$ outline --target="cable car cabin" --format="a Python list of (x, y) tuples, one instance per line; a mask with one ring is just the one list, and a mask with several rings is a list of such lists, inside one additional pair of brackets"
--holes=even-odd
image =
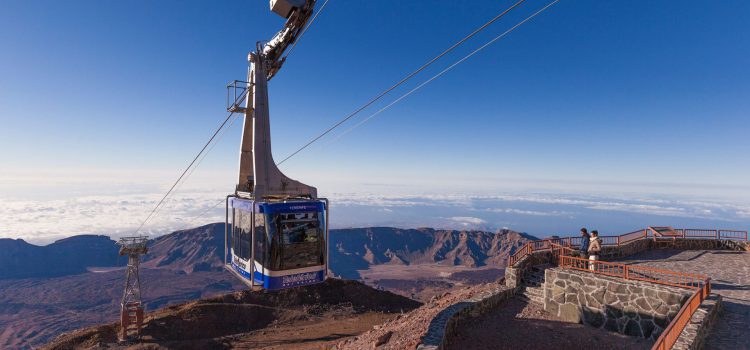
[(226, 240), (231, 260), (226, 267), (251, 287), (261, 287), (268, 290), (275, 290), (321, 282), (325, 280), (327, 272), (327, 246), (328, 238), (327, 215), (327, 200), (300, 200), (277, 202), (259, 202), (249, 199), (233, 197), (227, 201), (227, 227), (231, 237)]

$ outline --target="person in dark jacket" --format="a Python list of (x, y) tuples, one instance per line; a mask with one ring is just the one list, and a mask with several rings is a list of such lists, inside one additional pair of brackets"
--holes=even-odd
[(587, 257), (588, 257), (588, 249), (590, 242), (590, 237), (586, 228), (584, 227), (585, 228), (581, 228), (581, 239), (580, 256)]

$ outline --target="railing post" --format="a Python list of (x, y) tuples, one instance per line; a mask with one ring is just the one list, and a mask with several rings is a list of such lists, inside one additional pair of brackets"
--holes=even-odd
[(627, 265), (625, 266), (624, 267), (624, 279), (628, 280), (629, 278), (629, 269)]

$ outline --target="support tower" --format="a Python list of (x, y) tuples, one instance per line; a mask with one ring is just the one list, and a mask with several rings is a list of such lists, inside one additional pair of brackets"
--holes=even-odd
[(126, 270), (126, 282), (121, 304), (121, 330), (119, 334), (119, 339), (123, 341), (139, 339), (142, 325), (144, 312), (141, 300), (141, 289), (139, 273), (140, 256), (147, 253), (147, 237), (143, 236), (137, 237), (122, 237), (118, 243), (121, 246), (119, 254), (128, 256), (128, 264)]

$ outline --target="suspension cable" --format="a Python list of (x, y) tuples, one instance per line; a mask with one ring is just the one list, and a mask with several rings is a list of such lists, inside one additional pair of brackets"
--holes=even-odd
[[(209, 207), (198, 215), (188, 220), (186, 226), (179, 230), (173, 232), (175, 232), (184, 231), (190, 228), (192, 222), (194, 222), (213, 210), (226, 200), (225, 199), (221, 199), (221, 200), (212, 206)], [(148, 248), (152, 249), (162, 244), (168, 240), (164, 240), (155, 243)], [(159, 237), (163, 237), (165, 236), (161, 236)]]
[(520, 0), (481, 26), (476, 29), (441, 53), (427, 62), (411, 73), (406, 76), (390, 87), (380, 93), (350, 114), (345, 117), (316, 137), (279, 162), (278, 165), (280, 165), (300, 152), (308, 147), (315, 142), (371, 105), (396, 88), (412, 78), (416, 75), (441, 58), (489, 26), (526, 1), (527, 0)]
[(540, 14), (559, 1), (560, 0), (554, 0), (539, 10), (496, 37), (486, 43), (459, 60), (455, 62), (446, 68), (406, 93), (353, 126), (340, 134), (333, 140), (329, 144), (333, 143), (341, 138), (350, 132), (399, 102), (410, 95), (441, 76), (477, 53), (487, 47), (491, 45), (522, 25)]
[[(392, 90), (401, 85), (442, 57), (487, 27), (524, 2), (526, 0), (520, 0), (474, 31), (393, 85), (376, 96), (361, 107), (285, 158), (277, 164), (282, 164), (312, 144), (377, 101)], [(336, 140), (350, 132), (433, 81), (474, 55), (507, 35), (546, 10), (550, 7), (559, 2), (559, 0), (554, 0), (531, 15), (454, 63), (369, 116), (340, 135)], [(211, 143), (235, 112), (231, 112), (227, 117), (173, 185), (139, 227), (136, 233), (140, 230), (169, 195)], [(221, 200), (189, 221), (191, 222), (198, 219), (217, 207), (224, 200)], [(303, 32), (307, 30), (324, 8), (328, 1), (326, 0), (321, 8)], [(247, 96), (243, 93), (242, 100)], [(292, 47), (285, 57), (291, 52)]]
[[(231, 112), (225, 119), (219, 127), (183, 172), (148, 215), (135, 232), (137, 234), (151, 218), (156, 216), (171, 193), (173, 193), (176, 187), (179, 188), (178, 185), (184, 176), (186, 180), (205, 157), (205, 155), (213, 149), (213, 145), (204, 155), (204, 152), (218, 134), (224, 127), (235, 112)], [(284, 58), (288, 57), (302, 37), (309, 29), (325, 8), (329, 0), (325, 0), (323, 4), (307, 25), (302, 31), (291, 47), (284, 56)], [(247, 93), (245, 93), (234, 102), (237, 103), (241, 103), (247, 95)], [(203, 153), (204, 157), (198, 160)], [(193, 169), (188, 173), (191, 168)]]
[[(184, 177), (193, 166), (199, 158), (201, 156), (234, 114), (234, 112), (230, 112), (229, 114), (219, 126), (213, 134), (177, 179), (157, 204), (139, 226), (135, 233), (136, 235), (154, 214)], [(235, 103), (241, 103), (247, 95), (247, 91), (239, 96), (235, 101)]]
[(174, 190), (170, 198), (167, 199), (164, 204), (160, 207), (156, 211), (153, 215), (154, 219), (157, 216), (169, 205), (170, 201), (175, 201), (175, 196), (192, 175), (195, 171), (206, 158), (213, 149), (222, 139), (227, 133), (238, 119), (239, 119), (241, 114), (235, 113), (235, 117), (226, 125), (216, 138), (216, 139), (195, 164), (182, 181), (178, 185)]

